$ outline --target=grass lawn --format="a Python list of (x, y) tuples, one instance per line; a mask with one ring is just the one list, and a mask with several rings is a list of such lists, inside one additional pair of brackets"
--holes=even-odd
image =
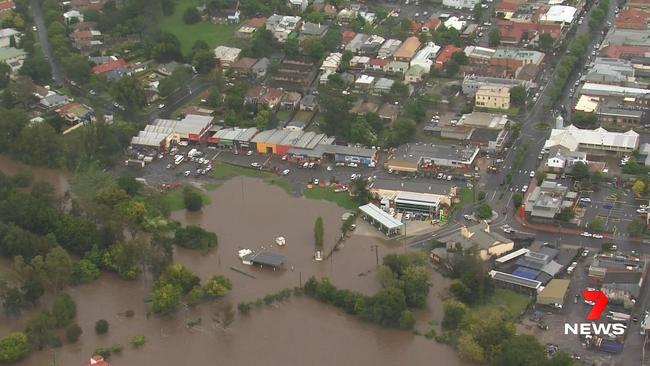
[[(167, 191), (163, 196), (163, 200), (165, 200), (169, 206), (172, 211), (184, 209), (185, 207), (183, 196), (183, 191), (185, 187), (179, 187), (179, 188)], [(204, 205), (207, 205), (211, 203), (210, 197), (206, 195), (201, 191), (193, 187), (189, 188), (198, 191), (201, 195)]]
[(281, 110), (276, 113), (276, 116), (279, 121), (288, 121), (289, 115), (290, 115), (290, 111), (288, 110)]
[(304, 196), (310, 199), (325, 200), (333, 202), (342, 207), (346, 209), (352, 210), (358, 208), (358, 206), (348, 192), (342, 192), (338, 193), (334, 192), (334, 188), (328, 187), (313, 187), (310, 189), (306, 189), (304, 192)]
[(487, 311), (495, 309), (501, 309), (509, 314), (514, 319), (524, 312), (530, 300), (528, 296), (514, 291), (500, 288), (496, 288), (489, 302), (473, 309), (477, 312)]
[[(293, 189), (288, 181), (282, 177), (280, 177), (269, 171), (262, 171), (257, 169), (238, 166), (221, 162), (215, 162), (213, 169), (210, 173), (210, 176), (217, 179), (225, 179), (240, 176), (244, 176), (263, 179), (266, 183), (280, 187), (288, 193), (292, 193)], [(211, 185), (207, 188), (216, 188), (216, 185)]]
[(461, 203), (472, 203), (474, 200), (474, 194), (473, 189), (466, 187), (462, 187), (460, 193), (461, 199)]
[(294, 118), (295, 120), (299, 120), (304, 122), (308, 122), (311, 119), (313, 112), (309, 111), (299, 111), (295, 114)]
[(160, 25), (161, 29), (175, 35), (180, 41), (183, 54), (188, 56), (195, 41), (202, 39), (212, 48), (217, 46), (226, 44), (231, 40), (233, 32), (238, 28), (238, 24), (216, 24), (206, 21), (202, 21), (196, 24), (188, 25), (183, 22), (183, 14), (188, 7), (201, 5), (205, 1), (197, 0), (179, 0), (176, 4), (174, 15), (161, 17)]

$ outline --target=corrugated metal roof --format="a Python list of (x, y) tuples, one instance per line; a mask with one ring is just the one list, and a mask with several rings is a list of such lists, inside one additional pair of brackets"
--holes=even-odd
[(283, 130), (275, 130), (275, 134), (274, 132), (266, 141), (267, 144), (279, 144), (290, 132), (291, 131)]
[(301, 131), (290, 131), (279, 143), (279, 145), (285, 145), (294, 146), (294, 145), (302, 135), (304, 133)]
[(276, 130), (264, 130), (266, 131), (262, 131), (255, 136), (253, 138), (251, 141), (257, 143), (265, 143), (268, 139), (270, 136), (274, 134)]
[(359, 207), (360, 210), (378, 222), (383, 226), (390, 230), (403, 226), (404, 224), (393, 217), (373, 204), (367, 204)]

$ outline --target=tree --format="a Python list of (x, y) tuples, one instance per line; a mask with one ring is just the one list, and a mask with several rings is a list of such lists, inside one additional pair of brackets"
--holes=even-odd
[(571, 171), (571, 175), (577, 180), (582, 180), (585, 178), (589, 177), (589, 169), (587, 165), (581, 162), (575, 162), (573, 166)]
[(645, 233), (646, 229), (646, 223), (644, 219), (638, 218), (636, 218), (629, 223), (627, 228), (629, 235), (635, 237), (640, 236)]
[(479, 220), (488, 219), (492, 217), (492, 210), (490, 205), (486, 203), (484, 203), (477, 207), (475, 214)]
[(323, 58), (323, 57), (327, 51), (320, 38), (316, 37), (309, 37), (302, 41), (301, 45), (303, 54), (319, 59)]
[(61, 152), (60, 136), (48, 123), (42, 123), (29, 126), (22, 129), (18, 142), (16, 152), (20, 156), (23, 161), (29, 164), (41, 164), (51, 166), (56, 166)]
[(526, 101), (526, 88), (520, 85), (518, 85), (513, 87), (510, 90), (510, 99), (512, 104), (516, 106), (522, 107), (525, 105)]
[(73, 324), (66, 329), (66, 339), (67, 339), (69, 343), (73, 343), (77, 342), (83, 331), (79, 325), (75, 324)]
[(315, 223), (314, 228), (315, 246), (318, 251), (322, 250), (323, 248), (324, 230), (322, 217), (319, 216), (316, 220)]
[(0, 89), (2, 89), (6, 88), (9, 84), (11, 72), (11, 68), (8, 64), (4, 62), (0, 62)]
[(204, 291), (206, 295), (213, 298), (222, 297), (226, 295), (232, 288), (231, 281), (227, 278), (223, 276), (219, 275), (220, 276), (213, 276), (207, 281), (203, 287)]
[(416, 123), (412, 119), (404, 118), (398, 118), (393, 124), (390, 135), (390, 139), (389, 144), (392, 146), (397, 146), (405, 143), (411, 140), (415, 133), (417, 129)]
[(189, 211), (193, 212), (200, 211), (203, 205), (203, 201), (202, 196), (197, 190), (190, 187), (185, 187), (183, 190), (183, 199), (185, 207)]
[(560, 213), (557, 214), (556, 218), (560, 221), (564, 222), (568, 222), (572, 220), (575, 216), (575, 214), (574, 210), (570, 207), (565, 207), (561, 209)]
[(598, 125), (598, 118), (595, 113), (580, 111), (575, 111), (572, 118), (572, 122), (577, 126), (583, 128), (592, 128)]
[(523, 195), (522, 197), (521, 193), (514, 193), (512, 197), (513, 201), (514, 208), (517, 209), (520, 207), (523, 199)]
[(409, 265), (399, 279), (404, 293), (407, 306), (411, 307), (424, 308), (426, 305), (427, 298), (429, 291), (429, 276), (424, 266), (419, 266)]
[(17, 361), (28, 355), (31, 351), (26, 334), (21, 332), (15, 332), (0, 338), (0, 363), (12, 363)]
[(645, 191), (646, 187), (645, 183), (641, 179), (637, 179), (633, 185), (632, 189), (634, 193), (638, 196), (642, 196), (643, 192)]
[(76, 305), (72, 298), (66, 293), (60, 293), (54, 298), (52, 308), (52, 315), (54, 319), (54, 325), (59, 328), (67, 325), (76, 315)]
[(442, 322), (442, 326), (444, 329), (453, 330), (458, 329), (464, 317), (467, 312), (467, 306), (461, 302), (456, 300), (448, 300), (444, 302), (444, 314)]
[(96, 333), (99, 335), (105, 334), (107, 333), (109, 329), (109, 325), (108, 321), (107, 321), (103, 319), (96, 321), (94, 328)]
[(218, 244), (218, 239), (216, 234), (205, 230), (197, 226), (189, 225), (184, 228), (180, 227), (176, 229), (174, 240), (175, 244), (189, 249), (202, 249), (204, 250), (216, 247)]
[(540, 50), (547, 52), (551, 51), (554, 45), (555, 41), (553, 37), (552, 37), (550, 33), (544, 33), (539, 36), (539, 38), (538, 45)]
[(131, 340), (131, 344), (135, 347), (137, 348), (142, 346), (145, 344), (146, 340), (145, 336), (143, 335), (136, 335), (138, 336), (134, 336)]
[(403, 310), (400, 316), (399, 323), (399, 328), (402, 329), (406, 330), (411, 329), (414, 327), (415, 323), (415, 317), (414, 313), (410, 310)]
[(458, 351), (461, 357), (470, 361), (480, 363), (485, 362), (485, 351), (477, 341), (471, 334), (467, 332), (463, 332), (458, 339), (458, 346), (457, 344)]
[(166, 284), (170, 284), (180, 288), (184, 294), (187, 293), (196, 286), (200, 284), (200, 279), (185, 267), (180, 264), (173, 264), (168, 266), (158, 279), (158, 285)]
[(143, 107), (146, 103), (146, 98), (143, 86), (137, 78), (128, 75), (121, 78), (113, 84), (111, 92), (116, 101), (127, 109), (130, 110), (137, 110)]
[(604, 230), (604, 224), (601, 218), (595, 217), (587, 223), (587, 228), (593, 231), (595, 231), (599, 232)]
[(152, 297), (151, 308), (153, 312), (158, 313), (166, 314), (175, 311), (180, 303), (182, 294), (180, 287), (169, 284), (164, 284), (160, 286), (153, 290)]
[(72, 261), (66, 251), (60, 247), (54, 247), (47, 255), (44, 262), (44, 269), (47, 276), (47, 280), (54, 291), (56, 292), (61, 289), (70, 281), (73, 265)]
[(202, 74), (206, 74), (213, 70), (216, 64), (213, 52), (209, 50), (200, 50), (195, 52), (192, 59), (192, 64), (196, 69), (198, 73)]
[(489, 34), (489, 45), (492, 47), (498, 46), (501, 40), (501, 38), (498, 27), (491, 30)]
[(52, 338), (51, 331), (54, 326), (54, 319), (47, 311), (41, 311), (31, 318), (26, 325), (25, 332), (30, 343), (39, 350), (43, 348)]
[(27, 304), (24, 296), (20, 288), (12, 287), (8, 287), (4, 281), (0, 281), (0, 306), (4, 309), (4, 313), (8, 316), (15, 316), (19, 315), (24, 308), (26, 308)]
[(185, 24), (193, 24), (197, 23), (201, 20), (201, 16), (199, 12), (195, 6), (190, 6), (192, 7), (187, 8), (183, 14), (183, 20)]
[(496, 358), (496, 364), (505, 366), (528, 365), (536, 365), (540, 364), (540, 360), (546, 360), (546, 353), (543, 347), (533, 336), (527, 335), (517, 335), (512, 337), (505, 339)]

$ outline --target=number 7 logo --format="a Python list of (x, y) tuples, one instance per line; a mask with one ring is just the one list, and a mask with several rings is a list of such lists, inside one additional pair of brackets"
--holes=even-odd
[(604, 311), (608, 303), (608, 299), (607, 298), (603, 291), (597, 290), (590, 291), (586, 290), (582, 290), (582, 294), (586, 301), (590, 301), (594, 303), (592, 307), (586, 317), (587, 320), (598, 320)]

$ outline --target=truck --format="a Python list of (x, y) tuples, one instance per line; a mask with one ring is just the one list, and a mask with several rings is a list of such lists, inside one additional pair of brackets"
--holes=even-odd
[(629, 322), (630, 318), (631, 318), (630, 315), (623, 313), (609, 311), (606, 317), (613, 321), (620, 322)]
[(197, 152), (197, 149), (194, 148), (190, 150), (187, 154), (188, 157), (191, 158), (195, 156)]
[(153, 157), (151, 156), (145, 156), (143, 160), (146, 163), (151, 163), (153, 161)]
[(174, 163), (175, 165), (179, 165), (183, 162), (184, 158), (182, 155), (181, 156), (177, 156), (175, 159)]
[(141, 160), (130, 159), (125, 161), (125, 165), (128, 166), (134, 166), (143, 168), (145, 166), (145, 162)]

